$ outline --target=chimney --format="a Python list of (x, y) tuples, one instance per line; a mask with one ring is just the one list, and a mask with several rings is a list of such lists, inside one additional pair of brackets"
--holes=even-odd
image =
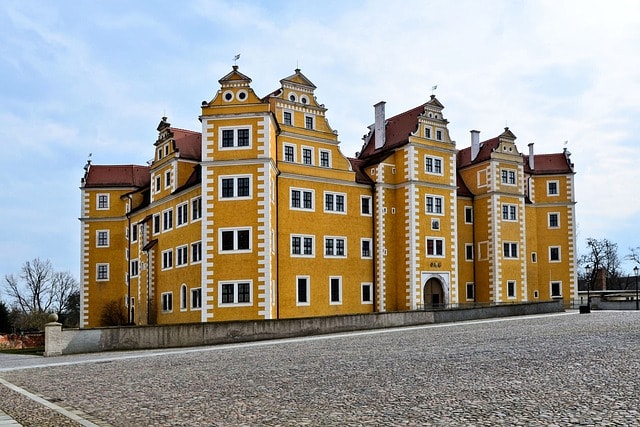
[(385, 143), (386, 132), (385, 125), (385, 103), (386, 102), (382, 101), (374, 105), (375, 111), (375, 122), (374, 126), (375, 136), (375, 150), (379, 149), (383, 147)]
[(470, 130), (471, 136), (471, 161), (475, 160), (475, 159), (479, 153), (480, 145), (479, 137), (480, 131), (474, 130)]
[(529, 168), (532, 170), (534, 170), (534, 143), (530, 143), (528, 144), (529, 150), (529, 154), (528, 158)]

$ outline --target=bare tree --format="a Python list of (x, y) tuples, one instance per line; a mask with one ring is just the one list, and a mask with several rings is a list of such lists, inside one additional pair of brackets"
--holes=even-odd
[(630, 252), (625, 258), (628, 260), (635, 262), (636, 264), (640, 264), (640, 247), (635, 247), (637, 248), (630, 248)]
[(590, 284), (594, 279), (600, 270), (605, 270), (606, 274), (607, 288), (611, 289), (613, 285), (618, 283), (618, 280), (621, 275), (621, 261), (618, 254), (617, 244), (607, 239), (603, 239), (599, 240), (594, 238), (588, 238), (587, 241), (589, 252), (580, 257), (579, 264), (583, 266), (590, 265), (592, 277), (588, 277), (587, 280)]

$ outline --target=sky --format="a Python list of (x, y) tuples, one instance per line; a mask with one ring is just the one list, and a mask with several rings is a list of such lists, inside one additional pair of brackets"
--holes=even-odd
[[(408, 0), (400, 2), (355, 0), (295, 1), (190, 0), (186, 1), (55, 1), (5, 0), (0, 3), (0, 136), (4, 160), (0, 172), (0, 276), (18, 272), (24, 262), (35, 258), (50, 259), (55, 269), (80, 276), (80, 180), (90, 152), (93, 164), (144, 164), (152, 158), (157, 124), (165, 114), (172, 126), (199, 131), (200, 102), (212, 99), (219, 87), (218, 80), (230, 71), (237, 53), (239, 70), (252, 79), (252, 87), (259, 96), (267, 95), (298, 67), (316, 86), (317, 100), (326, 105), (329, 124), (338, 132), (343, 154), (353, 157), (374, 118), (373, 104), (385, 100), (388, 118), (428, 101), (434, 87), (458, 150), (470, 145), (470, 129), (481, 130), (481, 140), (494, 138), (508, 125), (521, 152), (532, 142), (536, 153), (560, 152), (567, 147), (575, 166), (578, 254), (586, 252), (586, 238), (609, 239), (617, 244), (621, 259), (640, 244), (640, 142), (640, 5), (639, 1), (488, 0), (454, 1)], [(623, 274), (630, 274), (634, 264), (623, 263)]]

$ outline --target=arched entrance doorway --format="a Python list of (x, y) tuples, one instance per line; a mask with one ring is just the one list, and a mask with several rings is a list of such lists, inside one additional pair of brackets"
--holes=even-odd
[(445, 301), (445, 294), (443, 289), (442, 282), (438, 279), (433, 277), (428, 279), (424, 286), (423, 294), (424, 298), (424, 308), (433, 308), (444, 307)]

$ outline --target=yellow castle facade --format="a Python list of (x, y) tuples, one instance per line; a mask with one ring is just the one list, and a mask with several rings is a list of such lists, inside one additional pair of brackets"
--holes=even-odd
[(374, 121), (356, 158), (347, 158), (340, 152), (338, 137), (325, 118), (326, 108), (314, 97), (315, 85), (298, 70), (280, 81), (280, 88), (261, 98), (251, 89), (251, 80), (236, 67), (219, 81), (220, 87), (211, 101), (202, 101), (199, 132), (175, 128), (163, 117), (157, 128), (153, 159), (146, 165), (87, 165), (81, 184), (82, 202), (81, 327), (103, 326), (113, 322), (113, 313), (123, 310), (126, 321), (137, 325), (291, 318), (454, 307), (480, 303), (493, 304), (560, 299), (567, 303), (577, 296), (574, 172), (568, 152), (541, 155), (520, 153), (508, 128), (496, 138), (481, 142), (477, 131), (471, 131), (471, 146), (459, 151), (451, 140), (440, 102), (433, 95), (424, 105), (386, 119), (384, 102), (374, 106)]

